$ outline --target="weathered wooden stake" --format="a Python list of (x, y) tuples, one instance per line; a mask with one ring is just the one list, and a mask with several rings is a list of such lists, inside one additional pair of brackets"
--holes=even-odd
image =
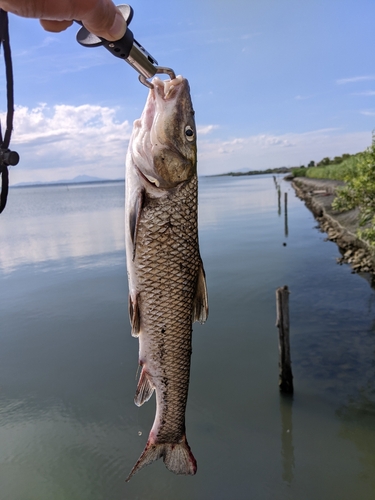
[(278, 215), (281, 215), (281, 191), (280, 186), (277, 186), (278, 198)]
[(287, 208), (288, 202), (288, 194), (286, 191), (284, 194), (284, 212), (285, 232), (285, 236), (288, 236), (288, 206)]
[(279, 388), (282, 393), (293, 394), (293, 376), (291, 366), (289, 331), (289, 291), (287, 286), (276, 289), (276, 302), (277, 316), (276, 325), (279, 330)]

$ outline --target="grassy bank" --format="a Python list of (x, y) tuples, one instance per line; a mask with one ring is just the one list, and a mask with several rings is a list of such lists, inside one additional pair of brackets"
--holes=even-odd
[(316, 166), (312, 167), (295, 169), (292, 174), (296, 177), (303, 177), (323, 179), (340, 180), (346, 180), (347, 177), (355, 175), (357, 171), (358, 158), (361, 153), (351, 156), (340, 163), (336, 164), (332, 164), (323, 166)]
[(340, 163), (322, 166), (296, 169), (293, 173), (295, 177), (301, 176), (310, 178), (340, 180), (345, 181), (346, 185), (338, 190), (335, 198), (332, 204), (332, 209), (342, 212), (350, 210), (354, 208), (359, 208), (360, 214), (360, 228), (357, 234), (361, 238), (368, 241), (371, 245), (375, 246), (375, 144), (371, 144), (373, 145), (365, 151), (356, 155), (348, 157)]

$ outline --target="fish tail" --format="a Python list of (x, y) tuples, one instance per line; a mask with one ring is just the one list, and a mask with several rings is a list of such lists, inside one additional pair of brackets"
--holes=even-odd
[(197, 464), (186, 439), (185, 435), (179, 443), (153, 443), (149, 440), (143, 452), (127, 478), (126, 483), (130, 480), (132, 476), (142, 468), (148, 465), (162, 457), (167, 468), (176, 474), (189, 475), (194, 475), (197, 470)]

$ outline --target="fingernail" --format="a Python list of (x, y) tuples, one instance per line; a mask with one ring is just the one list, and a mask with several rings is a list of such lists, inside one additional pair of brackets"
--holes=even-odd
[(118, 40), (123, 37), (126, 31), (127, 26), (124, 17), (118, 12), (116, 12), (115, 18), (114, 22), (112, 26), (108, 31), (108, 35), (114, 40)]

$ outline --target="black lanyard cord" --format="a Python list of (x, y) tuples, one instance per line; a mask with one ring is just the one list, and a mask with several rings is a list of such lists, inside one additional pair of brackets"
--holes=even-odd
[(13, 127), (14, 103), (13, 74), (11, 52), (9, 38), (9, 32), (8, 13), (2, 9), (0, 9), (0, 46), (3, 46), (6, 73), (7, 93), (7, 106), (6, 129), (4, 137), (3, 136), (0, 122), (0, 168), (2, 183), (1, 183), (0, 206), (0, 213), (3, 211), (6, 205), (9, 187), (9, 178), (8, 165), (18, 165), (19, 157), (18, 153), (9, 150), (9, 146)]
[(8, 195), (9, 187), (9, 177), (8, 166), (4, 164), (0, 166), (1, 170), (1, 184), (0, 205), (0, 214), (2, 213), (6, 205)]

